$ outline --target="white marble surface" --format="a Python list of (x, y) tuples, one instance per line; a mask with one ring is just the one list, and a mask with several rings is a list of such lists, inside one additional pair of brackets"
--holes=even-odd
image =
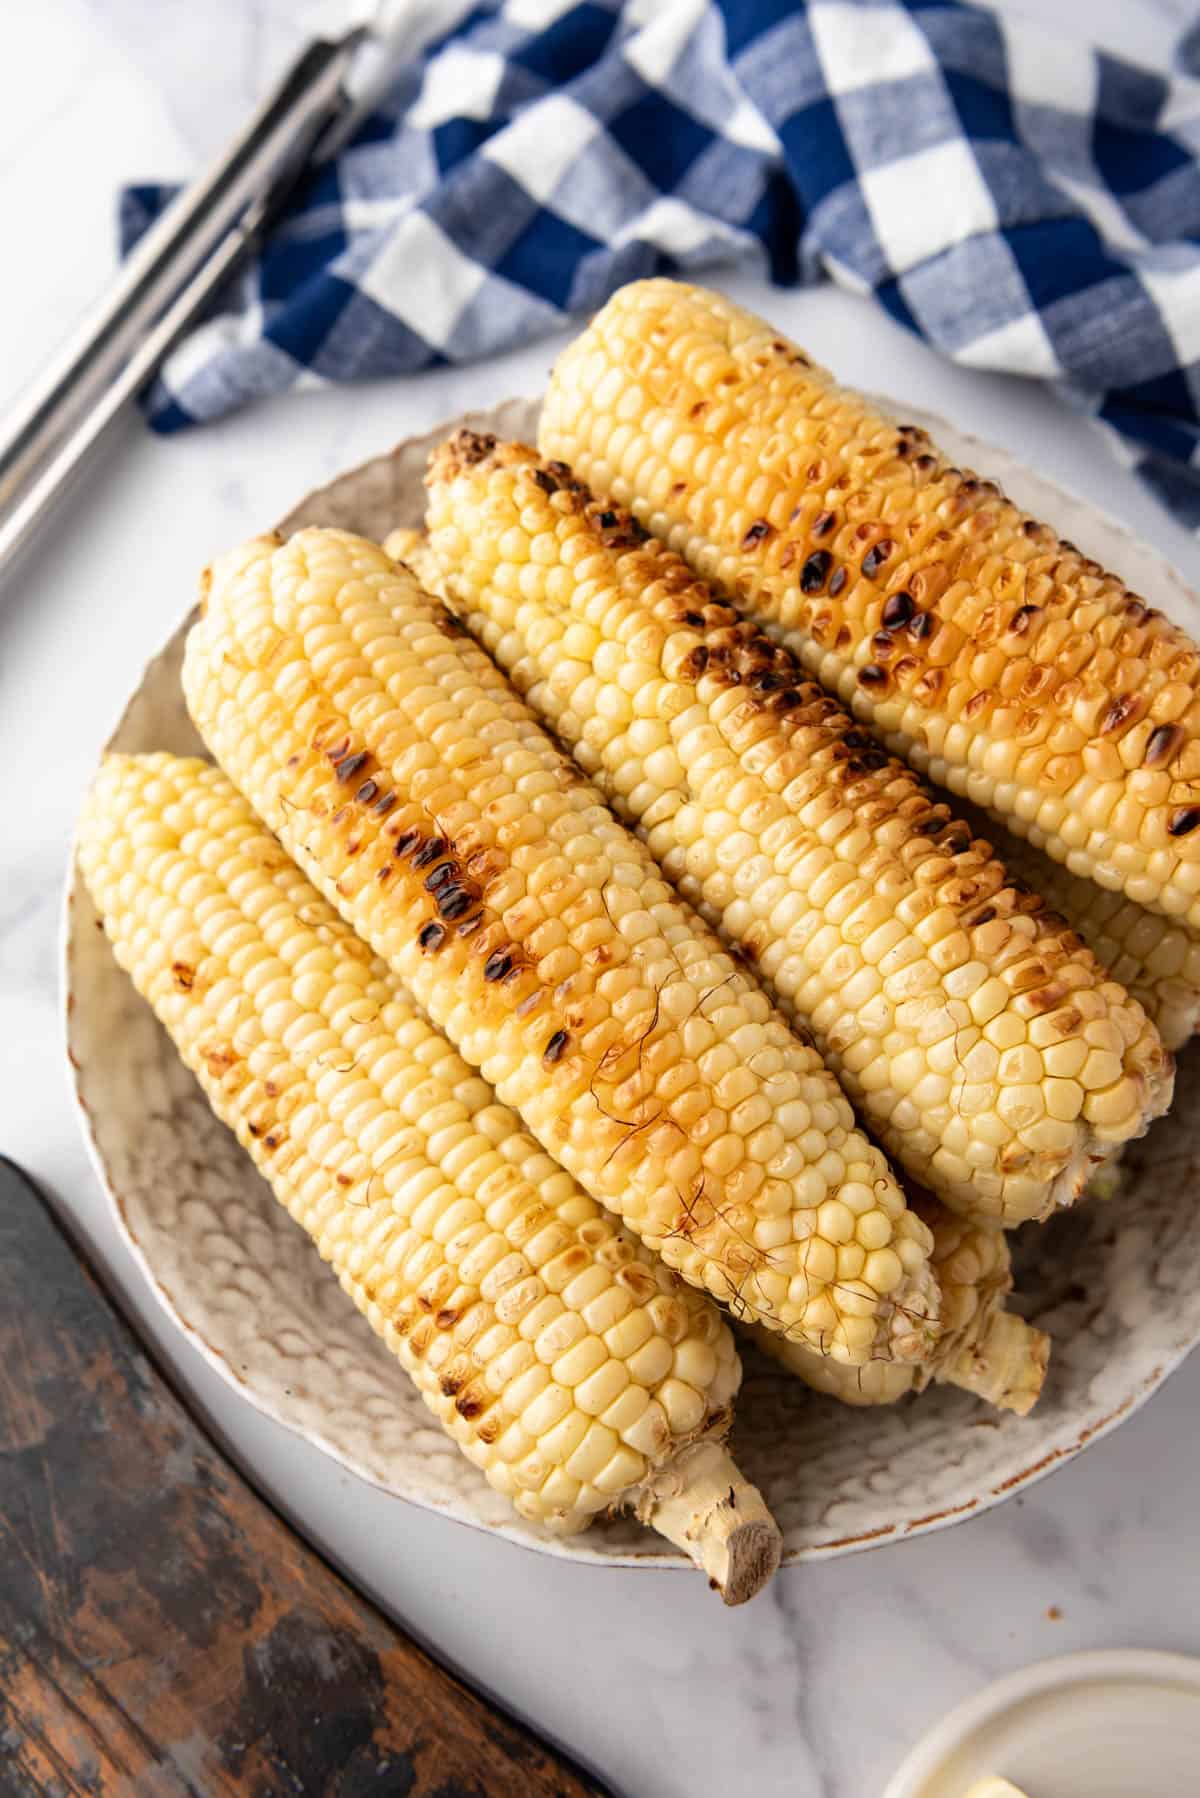
[[(279, 403), (179, 440), (156, 441), (131, 419), (92, 480), (0, 601), (0, 767), (5, 800), (0, 925), (0, 1143), (63, 1198), (188, 1388), (272, 1495), (430, 1646), (559, 1738), (634, 1798), (704, 1798), (754, 1790), (758, 1798), (875, 1798), (902, 1753), (928, 1724), (990, 1677), (1052, 1652), (1125, 1644), (1200, 1652), (1198, 1527), (1200, 1362), (1186, 1366), (1139, 1416), (1027, 1497), (947, 1533), (780, 1577), (771, 1594), (741, 1613), (724, 1613), (695, 1577), (582, 1568), (522, 1552), (370, 1492), (249, 1410), (170, 1332), (117, 1237), (85, 1158), (67, 1091), (58, 1010), (58, 910), (64, 857), (79, 794), (96, 752), (141, 664), (189, 601), (197, 569), (213, 550), (272, 520), (310, 485), (467, 405), (538, 388), (555, 347), (550, 343), (482, 368)], [(281, 0), (8, 0), (0, 72), (0, 211), (7, 254), (0, 294), (0, 406), (26, 379), (102, 281), (111, 263), (112, 200), (121, 178), (185, 173), (238, 116), (295, 36), (297, 11)], [(1031, 387), (947, 368), (862, 303), (834, 293), (767, 295), (730, 281), (851, 379), (943, 411), (1094, 497), (1200, 581), (1200, 553), (1113, 462), (1088, 428)], [(1086, 15), (1107, 42), (1161, 57), (1187, 5), (1093, 0)], [(1085, 11), (1072, 0), (1023, 0), (1070, 23)]]

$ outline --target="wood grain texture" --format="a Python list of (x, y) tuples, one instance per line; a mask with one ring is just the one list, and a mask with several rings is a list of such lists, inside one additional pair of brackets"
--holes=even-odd
[(175, 1798), (177, 1794), (353, 1798), (369, 1792), (416, 1798), (583, 1798), (605, 1789), (440, 1668), (345, 1583), (256, 1495), (213, 1445), (147, 1357), (30, 1186), (9, 1164), (0, 1160), (0, 1793)]

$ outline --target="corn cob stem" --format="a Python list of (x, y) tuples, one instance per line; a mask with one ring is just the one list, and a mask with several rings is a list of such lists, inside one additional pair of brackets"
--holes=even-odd
[(954, 1385), (1000, 1409), (1027, 1416), (1036, 1403), (1044, 1383), (1050, 1349), (1050, 1338), (1014, 1313), (997, 1309), (981, 1324), (977, 1335), (952, 1354), (921, 1366), (882, 1362), (865, 1369), (852, 1369), (828, 1361), (776, 1334), (742, 1326), (759, 1347), (814, 1389), (855, 1407), (871, 1407), (894, 1403), (911, 1392), (920, 1392), (931, 1382)]
[(977, 1338), (963, 1346), (942, 1377), (998, 1407), (1026, 1415), (1036, 1402), (1044, 1382), (1050, 1339), (1012, 1312), (997, 1310)]
[(722, 1444), (703, 1440), (683, 1450), (671, 1464), (649, 1482), (638, 1515), (685, 1552), (702, 1568), (728, 1605), (738, 1604), (762, 1588), (778, 1566), (781, 1548), (780, 1534), (757, 1489), (741, 1477)]
[[(672, 1276), (550, 1162), (471, 1070), (403, 998), (395, 981), (290, 862), (223, 775), (200, 761), (157, 755), (108, 758), (97, 777), (80, 826), (80, 863), (119, 960), (154, 1007), (213, 1104), (413, 1379), (447, 1432), (521, 1514), (563, 1534), (583, 1528), (598, 1510), (627, 1503), (683, 1546), (736, 1603), (752, 1594), (778, 1557), (778, 1534), (756, 1490), (745, 1483), (720, 1442), (741, 1376), (734, 1345), (713, 1304)], [(757, 1563), (738, 1547), (736, 1520), (709, 1512), (709, 1469), (720, 1469), (760, 1550)], [(690, 1537), (680, 1533), (680, 1506), (691, 1504), (696, 1520)]]
[(910, 1213), (879, 1152), (863, 1138), (832, 1076), (660, 878), (652, 861), (553, 745), (481, 650), (375, 546), (337, 531), (304, 531), (285, 545), (262, 539), (224, 562), (187, 646), (183, 683), (193, 717), (215, 756), (328, 897), (386, 961), (423, 1009), (555, 1157), (682, 1274), (745, 1313), (847, 1361), (922, 1353), (935, 1332), (929, 1232)]
[(893, 423), (865, 399), (843, 389), (767, 325), (716, 293), (655, 279), (621, 289), (558, 361), (542, 415), (540, 446), (618, 502), (802, 656), (808, 668), (900, 753), (942, 785), (980, 804), (1059, 861), (1134, 900), (1200, 927), (1200, 657), (1191, 639), (1099, 567), (1007, 501), (994, 484), (948, 465), (921, 429)]
[(527, 449), (465, 431), (433, 455), (429, 474), (431, 542), (448, 601), (647, 844), (674, 885), (755, 965), (785, 1013), (807, 1028), (885, 1148), (950, 1205), (1012, 1225), (1077, 1198), (1092, 1170), (1167, 1106), (1172, 1064), (1141, 1009), (1036, 896), (1014, 886), (1001, 863), (803, 672), (793, 656), (718, 602), (673, 552), (645, 535), (628, 514)]

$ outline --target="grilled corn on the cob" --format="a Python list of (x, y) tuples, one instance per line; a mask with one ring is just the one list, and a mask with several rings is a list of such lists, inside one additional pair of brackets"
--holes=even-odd
[(935, 1241), (932, 1260), (942, 1295), (943, 1335), (927, 1361), (915, 1364), (877, 1362), (863, 1368), (847, 1368), (773, 1333), (755, 1329), (749, 1331), (760, 1347), (815, 1389), (856, 1407), (888, 1404), (935, 1381), (959, 1386), (999, 1407), (1025, 1416), (1036, 1403), (1044, 1382), (1051, 1346), (1047, 1335), (1003, 1307), (1013, 1285), (1008, 1237), (1000, 1230), (972, 1222), (949, 1211), (930, 1196), (910, 1195), (910, 1204), (929, 1224)]
[(1142, 907), (1119, 892), (1110, 891), (1071, 871), (960, 799), (953, 808), (977, 837), (989, 840), (1010, 874), (1044, 899), (1049, 909), (1065, 919), (1109, 972), (1140, 1003), (1168, 1051), (1180, 1050), (1200, 1026), (1200, 938), (1181, 922)]
[(1143, 1012), (1062, 922), (1009, 881), (1004, 869), (905, 767), (880, 750), (784, 649), (719, 603), (679, 558), (606, 500), (595, 500), (561, 463), (541, 463), (533, 450), (463, 431), (430, 459), (430, 540), (450, 603), (625, 817), (638, 826), (669, 878), (758, 968), (786, 1012), (807, 1027), (885, 1148), (951, 1205), (1012, 1225), (1076, 1198), (1092, 1170), (1168, 1104), (1172, 1064)]
[[(932, 1262), (941, 1293), (943, 1334), (925, 1362), (876, 1361), (853, 1369), (774, 1333), (746, 1326), (759, 1345), (815, 1389), (857, 1406), (891, 1403), (910, 1392), (922, 1390), (931, 1380), (958, 1385), (1001, 1407), (1026, 1415), (1040, 1395), (1050, 1352), (1049, 1337), (1002, 1307), (1013, 1286), (1009, 1241), (1002, 1231), (973, 1223), (948, 1210), (930, 1194), (909, 1195), (909, 1204), (930, 1227), (934, 1245)], [(447, 580), (425, 534), (409, 528), (391, 533), (384, 546), (393, 559), (405, 561), (430, 592), (449, 593)], [(1181, 928), (1144, 911), (1155, 930), (1182, 936)], [(1090, 888), (1103, 901), (1111, 896)], [(1047, 861), (1056, 874), (1071, 878)]]
[(155, 755), (107, 759), (90, 793), (80, 832), (79, 861), (119, 960), (154, 1008), (211, 1101), (413, 1379), (441, 1425), (522, 1515), (565, 1533), (583, 1528), (599, 1509), (630, 1502), (690, 1550), (735, 1598), (770, 1574), (779, 1539), (756, 1491), (744, 1483), (720, 1443), (741, 1374), (733, 1342), (714, 1305), (659, 1264), (549, 1159), (481, 1080), (404, 999), (395, 980), (317, 893), (221, 772), (197, 760)]
[(1025, 516), (991, 484), (949, 465), (920, 429), (894, 424), (867, 399), (844, 390), (768, 325), (715, 294), (664, 279), (620, 289), (557, 364), (542, 417), (541, 447), (623, 504), (724, 592), (799, 651), (810, 669), (893, 747), (950, 789), (977, 802), (1074, 871), (1200, 928), (1200, 652), (1187, 636), (1046, 527)]
[(932, 1333), (937, 1291), (926, 1262), (931, 1241), (813, 1049), (793, 1035), (759, 990), (663, 882), (649, 856), (550, 741), (480, 648), (377, 547), (342, 532), (305, 530), (287, 542), (259, 539), (222, 562), (187, 646), (183, 683), (193, 717), (218, 760), (331, 900), (550, 1152), (675, 1269), (747, 1315), (849, 1362), (924, 1353)]

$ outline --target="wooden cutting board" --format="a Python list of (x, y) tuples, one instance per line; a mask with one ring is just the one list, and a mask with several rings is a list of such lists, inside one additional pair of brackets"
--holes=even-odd
[(335, 1573), (239, 1475), (151, 1361), (23, 1174), (0, 1157), (0, 1794), (169, 1798), (182, 1794), (364, 1798), (367, 1793), (409, 1798), (594, 1798), (607, 1790), (436, 1664)]

